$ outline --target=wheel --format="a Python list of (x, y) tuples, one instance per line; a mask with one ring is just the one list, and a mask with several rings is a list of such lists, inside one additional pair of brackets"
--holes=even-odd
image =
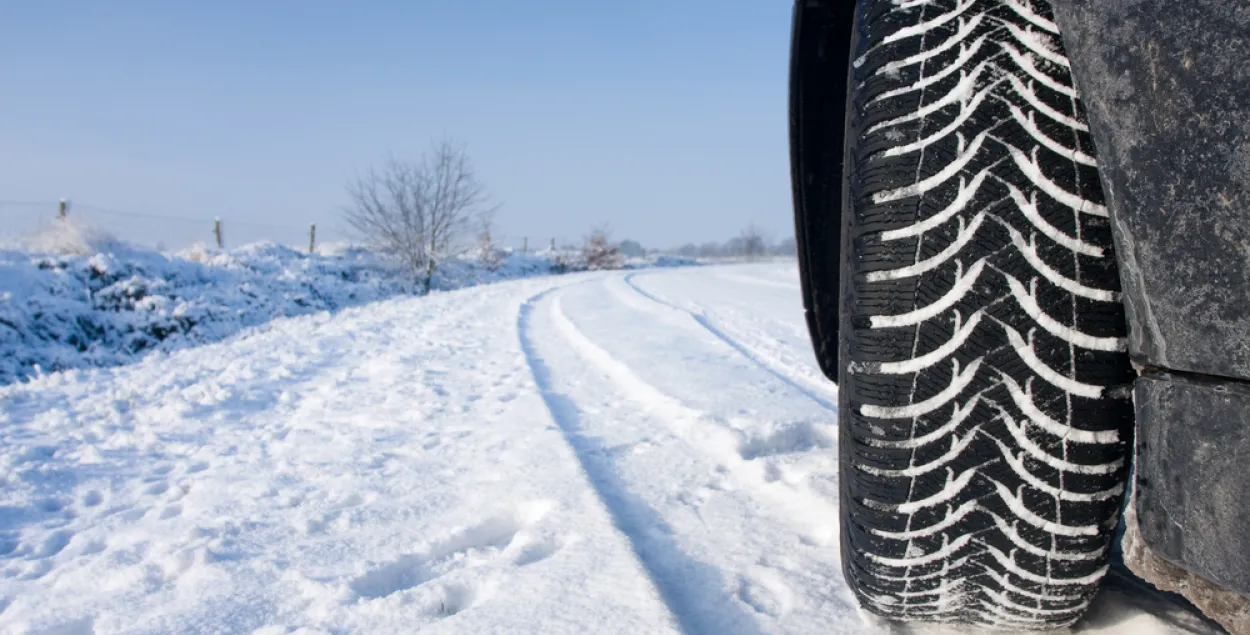
[(1093, 146), (1050, 7), (1042, 0), (859, 0), (851, 39), (841, 243), (839, 352), (843, 569), (863, 607), (888, 619), (986, 624), (1018, 630), (1062, 627), (1077, 621), (1093, 598), (1104, 574), (1123, 495), (1133, 416), (1128, 387), (1134, 376), (1125, 349), (1125, 324), (1110, 225), (1100, 186)]

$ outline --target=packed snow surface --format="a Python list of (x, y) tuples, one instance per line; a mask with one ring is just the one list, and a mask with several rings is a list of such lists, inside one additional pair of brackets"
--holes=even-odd
[[(806, 335), (794, 264), (595, 273), (533, 278), (277, 320), (242, 337), (146, 358), (125, 367), (68, 370), (0, 388), (0, 633), (668, 633), (751, 635), (758, 633), (890, 633), (861, 615), (841, 577), (837, 537), (836, 390), (818, 371)], [(1077, 632), (1131, 634), (1193, 632), (1187, 622), (1111, 589)]]

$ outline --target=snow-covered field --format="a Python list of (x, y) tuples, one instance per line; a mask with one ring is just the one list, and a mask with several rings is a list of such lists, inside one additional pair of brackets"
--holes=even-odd
[[(342, 311), (279, 319), (247, 336), (147, 358), (126, 367), (67, 371), (0, 388), (0, 633), (665, 633), (889, 633), (890, 628), (863, 620), (841, 580), (837, 541), (836, 389), (820, 375), (807, 343), (794, 264), (775, 264), (584, 274), (526, 279), (422, 297), (400, 297)], [(1106, 592), (1077, 632), (1127, 634), (1204, 632), (1195, 620), (1116, 587)]]

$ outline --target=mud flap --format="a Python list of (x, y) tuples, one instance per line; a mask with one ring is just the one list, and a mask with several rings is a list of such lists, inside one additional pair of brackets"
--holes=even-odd
[(1250, 535), (1244, 519), (1245, 495), (1250, 483), (1243, 456), (1250, 451), (1250, 289), (1250, 175), (1250, 24), (1243, 0), (1207, 0), (1191, 3), (1163, 0), (1051, 0), (1089, 118), (1115, 238), (1129, 328), (1128, 351), (1145, 375), (1135, 383), (1136, 431), (1135, 499), (1129, 510), (1133, 523), (1125, 542), (1126, 561), (1141, 576), (1160, 587), (1177, 590), (1235, 633), (1250, 633)]

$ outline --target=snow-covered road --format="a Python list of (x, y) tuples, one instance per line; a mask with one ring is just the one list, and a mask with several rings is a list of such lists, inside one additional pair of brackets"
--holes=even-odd
[[(885, 633), (890, 629), (865, 622), (841, 580), (837, 540), (836, 389), (820, 375), (808, 346), (793, 263), (546, 277), (382, 302), (341, 312), (281, 320), (228, 341), (112, 369), (66, 372), (0, 390), (0, 632), (9, 633), (545, 633)], [(1112, 588), (1079, 630), (1084, 633), (1204, 632), (1195, 621)]]

